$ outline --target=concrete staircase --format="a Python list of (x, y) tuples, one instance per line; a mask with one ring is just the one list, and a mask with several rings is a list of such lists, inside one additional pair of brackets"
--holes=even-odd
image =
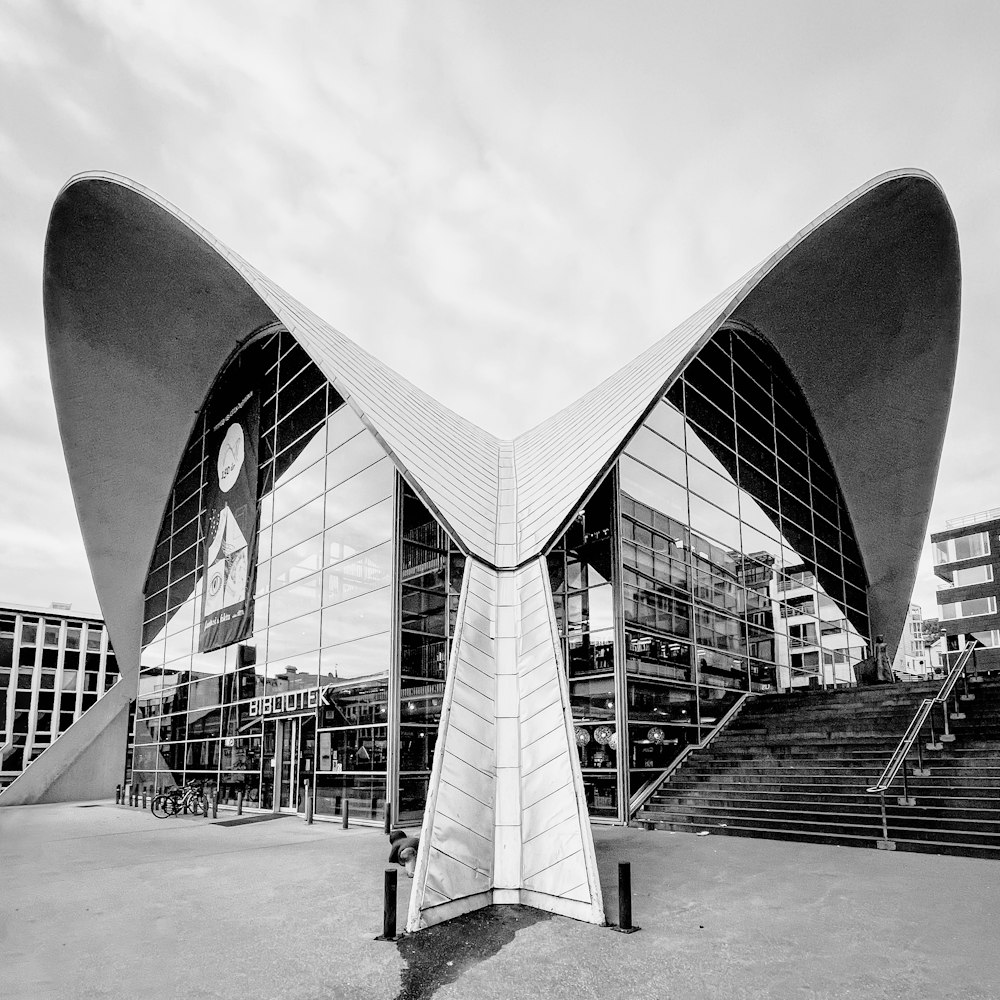
[[(753, 697), (706, 749), (693, 752), (635, 816), (632, 825), (658, 829), (817, 842), (874, 848), (883, 835), (879, 795), (866, 794), (866, 788), (875, 784), (922, 700), (937, 693), (941, 681), (860, 689)], [(969, 684), (970, 699), (959, 703), (965, 718), (949, 721), (956, 741), (945, 743), (941, 751), (922, 750), (926, 776), (910, 776), (907, 790), (917, 805), (900, 805), (901, 778), (886, 796), (889, 837), (899, 850), (1000, 858), (1000, 678)], [(938, 707), (934, 714), (938, 734), (942, 715)], [(926, 747), (930, 733), (925, 729), (920, 742)]]

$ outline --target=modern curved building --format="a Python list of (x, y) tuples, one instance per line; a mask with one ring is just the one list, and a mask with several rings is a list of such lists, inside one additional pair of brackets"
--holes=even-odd
[[(679, 750), (709, 734), (740, 693), (853, 683), (853, 667), (877, 632), (894, 646), (904, 622), (926, 526), (951, 396), (959, 328), (960, 272), (955, 222), (940, 187), (925, 173), (903, 170), (878, 177), (844, 199), (667, 336), (564, 410), (513, 440), (501, 440), (455, 414), (340, 334), (165, 202), (127, 179), (95, 173), (74, 178), (57, 197), (47, 236), (44, 287), (50, 366), (65, 453), (96, 586), (128, 690), (93, 723), (90, 739), (116, 726), (124, 759), (128, 698), (135, 698), (133, 779), (161, 786), (200, 776), (257, 808), (295, 810), (311, 795), (319, 817), (350, 807), (354, 818), (424, 824), (409, 923), (412, 929), (490, 902), (522, 901), (586, 919), (603, 919), (588, 819), (623, 823)], [(85, 770), (88, 736), (72, 752)]]

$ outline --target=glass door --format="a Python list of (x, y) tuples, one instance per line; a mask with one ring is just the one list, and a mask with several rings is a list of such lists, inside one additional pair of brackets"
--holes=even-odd
[(297, 771), (298, 775), (297, 788), (298, 793), (296, 807), (298, 812), (304, 812), (305, 806), (305, 797), (313, 795), (314, 768), (316, 737), (316, 718), (303, 716), (298, 721), (298, 762)]
[(275, 778), (275, 771), (277, 760), (277, 723), (272, 720), (265, 720), (263, 726), (263, 748), (261, 762), (262, 769), (261, 778), (261, 788), (259, 805), (263, 809), (274, 809), (276, 805), (274, 796)]
[(277, 766), (279, 782), (277, 801), (277, 808), (281, 810), (294, 809), (296, 804), (296, 773), (298, 769), (298, 738), (299, 720), (294, 718), (280, 719), (276, 724), (279, 730), (278, 739), (278, 761)]

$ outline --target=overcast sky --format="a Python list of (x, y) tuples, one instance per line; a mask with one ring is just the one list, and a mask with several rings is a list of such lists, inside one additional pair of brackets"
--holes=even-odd
[[(97, 609), (60, 446), (47, 370), (41, 307), (42, 250), (48, 212), (61, 185), (75, 172), (98, 169), (122, 173), (159, 192), (342, 331), (458, 412), (503, 437), (526, 429), (572, 400), (660, 337), (852, 189), (889, 168), (920, 167), (938, 177), (957, 217), (963, 264), (962, 336), (956, 390), (930, 525), (1000, 504), (995, 438), (1000, 402), (995, 386), (1000, 346), (992, 325), (1000, 314), (1000, 6), (994, 3), (612, 2), (206, 2), (0, 2), (0, 602), (72, 601), (76, 610)], [(928, 615), (937, 613), (927, 550), (914, 596)]]

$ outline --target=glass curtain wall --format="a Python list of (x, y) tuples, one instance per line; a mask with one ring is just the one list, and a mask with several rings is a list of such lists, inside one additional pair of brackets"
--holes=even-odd
[(204, 490), (209, 470), (205, 455), (206, 414), (201, 415), (183, 455), (147, 580), (142, 661), (134, 729), (133, 780), (149, 786), (170, 786), (195, 778), (217, 787), (222, 802), (233, 802), (241, 792), (248, 807), (303, 809), (305, 796), (314, 793), (316, 815), (340, 815), (347, 805), (353, 818), (381, 820), (387, 798), (397, 803), (396, 818), (407, 823), (420, 818), (425, 800), (465, 559), (413, 491), (400, 478), (379, 444), (288, 333), (279, 330), (250, 343), (224, 370), (217, 386), (232, 378), (260, 386), (259, 534), (252, 637), (211, 653), (198, 653), (198, 627), (202, 599)]
[(454, 630), (465, 562), (465, 558), (410, 487), (400, 479), (402, 504), (399, 567), (401, 615), (401, 666), (399, 752), (399, 794), (396, 818), (401, 824), (419, 821), (425, 803), (440, 719), (451, 640)]
[[(204, 489), (210, 470), (204, 454), (207, 402), (182, 457), (147, 578), (141, 671), (135, 721), (134, 778), (142, 784), (166, 786), (197, 778), (218, 787), (223, 802), (242, 792), (249, 807), (302, 806), (301, 785), (315, 786), (317, 813), (337, 811), (350, 798), (356, 815), (380, 815), (387, 783), (387, 686), (390, 675), (395, 471), (382, 449), (290, 335), (279, 330), (255, 340), (235, 357), (219, 378), (257, 386), (261, 401), (258, 494), (259, 537), (252, 636), (246, 641), (207, 653), (198, 652), (198, 628), (202, 598)], [(298, 691), (324, 698), (321, 711), (293, 712), (306, 701), (273, 697)], [(275, 705), (292, 706), (292, 711), (267, 711)]]
[(616, 726), (617, 685), (615, 648), (614, 547), (615, 488), (613, 474), (603, 482), (547, 556), (550, 582), (568, 676), (568, 685), (588, 807), (593, 816), (617, 817), (619, 809), (619, 745)]
[(610, 474), (551, 552), (548, 567), (562, 633), (580, 756), (591, 815), (625, 819), (627, 801), (674, 759), (684, 746), (706, 737), (742, 692), (853, 684), (853, 665), (864, 656), (868, 633), (867, 582), (845, 507), (827, 453), (799, 389), (778, 356), (762, 340), (742, 331), (722, 331), (707, 345), (638, 429)]

